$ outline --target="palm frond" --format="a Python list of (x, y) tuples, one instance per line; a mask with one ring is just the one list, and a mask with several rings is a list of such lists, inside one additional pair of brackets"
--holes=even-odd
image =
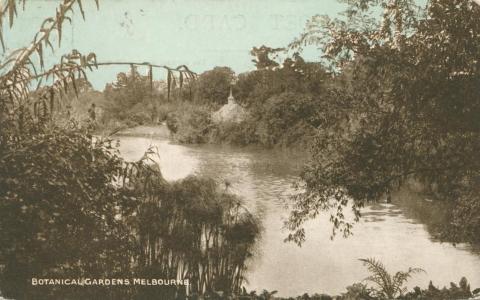
[(371, 282), (376, 285), (376, 290), (377, 296), (389, 299), (394, 299), (397, 295), (401, 295), (407, 290), (404, 286), (408, 279), (412, 277), (412, 275), (422, 272), (426, 272), (420, 268), (410, 268), (405, 272), (399, 271), (393, 276), (388, 273), (384, 264), (377, 260), (373, 258), (368, 258), (366, 259), (359, 259), (367, 268), (367, 270), (372, 274), (363, 280)]

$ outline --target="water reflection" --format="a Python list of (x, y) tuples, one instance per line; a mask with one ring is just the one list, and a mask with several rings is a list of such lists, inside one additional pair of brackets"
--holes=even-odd
[(170, 144), (169, 141), (165, 140), (154, 139), (126, 136), (121, 138), (121, 142), (118, 149), (124, 158), (131, 161), (136, 161), (141, 159), (147, 149), (153, 146), (157, 148), (159, 153), (159, 160), (157, 157), (153, 157), (160, 165), (163, 176), (168, 180), (177, 180), (185, 177), (191, 174), (192, 170), (196, 169), (199, 161), (195, 158), (187, 154), (188, 149), (184, 147)]
[(332, 227), (326, 215), (306, 224), (307, 241), (301, 248), (293, 244), (282, 242), (287, 234), (282, 230), (283, 220), (289, 215), (283, 203), (293, 191), (292, 186), (296, 179), (302, 163), (300, 158), (270, 151), (260, 150), (244, 150), (227, 147), (205, 146), (186, 146), (171, 144), (168, 140), (137, 137), (122, 137), (120, 151), (125, 158), (132, 160), (139, 159), (150, 145), (158, 147), (162, 171), (167, 180), (176, 180), (191, 174), (201, 174), (215, 178), (220, 182), (227, 181), (231, 184), (230, 191), (244, 198), (249, 209), (260, 214), (265, 228), (256, 258), (252, 262), (247, 277), (249, 281), (248, 288), (259, 290), (278, 290), (280, 296), (293, 296), (305, 293), (322, 292), (336, 294), (343, 292), (347, 285), (360, 281), (368, 275), (357, 258), (374, 257), (382, 261), (390, 271), (406, 270), (410, 267), (419, 267), (426, 270), (428, 274), (419, 274), (410, 281), (409, 288), (418, 285), (426, 288), (430, 279), (437, 285), (449, 285), (449, 281), (458, 281), (462, 276), (466, 276), (474, 287), (480, 287), (480, 257), (473, 254), (468, 247), (440, 243), (432, 240), (424, 225), (406, 216), (396, 205), (390, 204), (369, 206), (362, 211), (363, 217), (354, 229), (354, 235), (346, 240), (340, 237), (330, 240)]

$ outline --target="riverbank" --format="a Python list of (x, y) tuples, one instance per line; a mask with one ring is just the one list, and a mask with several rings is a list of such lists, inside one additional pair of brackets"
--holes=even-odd
[(283, 111), (278, 111), (279, 107), (273, 104), (268, 108), (258, 104), (248, 108), (243, 108), (242, 119), (225, 119), (214, 121), (214, 116), (219, 110), (218, 106), (184, 102), (174, 104), (160, 104), (159, 109), (165, 117), (165, 121), (175, 140), (185, 144), (227, 144), (241, 147), (254, 145), (269, 149), (278, 148), (305, 149), (315, 133), (315, 124), (306, 121), (299, 116), (300, 112), (290, 113), (293, 115), (283, 116)]
[(256, 152), (271, 153), (275, 156), (281, 156), (283, 161), (288, 159), (296, 161), (299, 169), (308, 159), (308, 149), (304, 147), (280, 147), (270, 148), (257, 144), (239, 145), (228, 143), (187, 143), (177, 140), (165, 122), (157, 125), (141, 125), (119, 129), (117, 131), (113, 136), (122, 137), (136, 137), (155, 138), (164, 140), (168, 140), (171, 144), (181, 145), (194, 148), (201, 147), (209, 149), (219, 149), (225, 152), (233, 151), (237, 151), (240, 149), (245, 152)]

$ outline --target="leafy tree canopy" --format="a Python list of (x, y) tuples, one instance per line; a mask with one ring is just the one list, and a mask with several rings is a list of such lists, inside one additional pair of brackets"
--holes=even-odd
[(197, 82), (195, 82), (195, 93), (196, 101), (199, 102), (213, 104), (218, 104), (222, 105), (226, 103), (229, 93), (230, 88), (232, 85), (235, 78), (235, 74), (233, 70), (228, 67), (216, 67), (211, 70), (209, 70), (199, 75)]
[[(329, 91), (337, 96), (330, 104), (330, 113), (337, 121), (319, 130), (312, 147), (312, 159), (303, 172), (299, 193), (294, 199), (294, 207), (287, 225), (292, 231), (288, 239), (301, 243), (306, 238), (302, 224), (323, 210), (329, 211), (334, 227), (346, 235), (350, 234), (352, 223), (344, 217), (344, 208), (352, 208), (357, 221), (360, 216), (360, 209), (365, 203), (387, 198), (396, 189), (412, 180), (422, 182), (438, 201), (442, 201), (452, 206), (443, 228), (435, 228), (435, 234), (449, 241), (479, 242), (480, 222), (474, 213), (480, 206), (478, 191), (480, 184), (480, 167), (476, 155), (480, 149), (480, 77), (478, 60), (480, 53), (480, 7), (469, 0), (430, 0), (421, 14), (414, 14), (412, 1), (389, 0), (385, 1), (349, 1), (350, 7), (344, 20), (328, 20), (317, 16), (310, 21), (306, 32), (291, 45), (297, 47), (311, 43), (321, 47), (337, 75)], [(386, 10), (380, 22), (358, 17), (372, 11), (371, 4), (378, 4)], [(365, 26), (351, 26), (359, 21)]]

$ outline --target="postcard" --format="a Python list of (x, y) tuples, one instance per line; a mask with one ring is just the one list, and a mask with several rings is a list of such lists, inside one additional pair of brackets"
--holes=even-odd
[(188, 300), (198, 299), (267, 300), (273, 299), (352, 300), (422, 299), (431, 300), (480, 299), (480, 13), (480, 1), (467, 0), (2, 0), (0, 4), (0, 271), (0, 300), (74, 299), (135, 299)]

